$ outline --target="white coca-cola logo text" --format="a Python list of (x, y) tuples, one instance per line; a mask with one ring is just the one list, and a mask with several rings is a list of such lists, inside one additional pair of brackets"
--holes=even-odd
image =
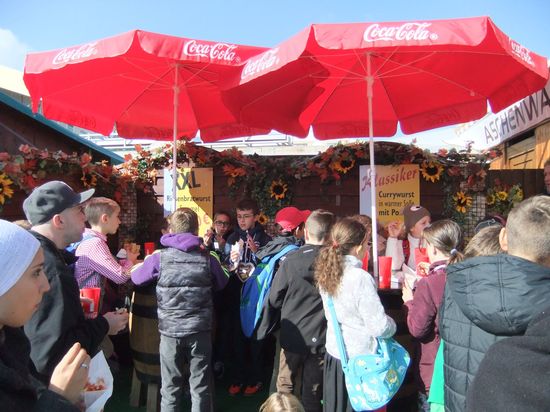
[(372, 24), (367, 27), (364, 33), (364, 41), (369, 42), (379, 41), (412, 40), (425, 40), (429, 39), (433, 41), (437, 40), (439, 36), (437, 33), (431, 32), (427, 29), (432, 23), (420, 23), (408, 22), (410, 23), (405, 23), (399, 26), (391, 26), (385, 27), (378, 24)]
[(263, 53), (257, 58), (251, 59), (247, 62), (241, 74), (241, 79), (245, 79), (260, 73), (278, 64), (280, 60), (278, 56), (277, 57), (278, 48), (274, 48)]
[(195, 40), (190, 40), (184, 44), (183, 53), (188, 56), (197, 56), (210, 58), (212, 60), (219, 60), (238, 63), (240, 60), (235, 52), (237, 45), (224, 43), (209, 44), (199, 43)]
[(513, 53), (528, 64), (532, 66), (535, 66), (535, 64), (528, 49), (520, 44), (512, 40), (510, 40), (510, 45)]
[(66, 48), (60, 51), (54, 58), (52, 62), (53, 65), (57, 65), (67, 63), (73, 61), (84, 59), (97, 54), (98, 52), (97, 47), (96, 49), (97, 42), (94, 42), (72, 48)]

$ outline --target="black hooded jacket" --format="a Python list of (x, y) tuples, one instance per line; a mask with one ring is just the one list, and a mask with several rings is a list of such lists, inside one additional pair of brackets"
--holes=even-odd
[(48, 383), (54, 368), (74, 343), (79, 342), (90, 356), (94, 356), (109, 330), (109, 325), (106, 319), (100, 315), (94, 319), (85, 319), (80, 302), (79, 288), (73, 273), (75, 258), (72, 254), (63, 250), (59, 250), (51, 240), (35, 232), (30, 231), (40, 242), (44, 252), (44, 271), (51, 289), (45, 293), (38, 309), (24, 327), (25, 332), (31, 343), (31, 357), (42, 381)]
[(490, 346), (497, 341), (510, 336), (523, 335), (530, 321), (547, 306), (550, 293), (550, 269), (519, 257), (503, 255), (476, 257), (447, 267), (447, 280), (443, 304), (440, 309), (440, 334), (445, 342), (444, 353), (445, 405), (446, 410), (455, 412), (464, 410), (467, 391), (473, 380), (482, 359)]
[(324, 351), (326, 336), (326, 323), (321, 296), (315, 285), (314, 276), (314, 265), (321, 246), (307, 244), (299, 249), (288, 254), (285, 260), (280, 266), (274, 279), (264, 313), (270, 312), (272, 319), (264, 318), (258, 330), (259, 337), (269, 329), (269, 322), (273, 323), (273, 317), (280, 316), (280, 339), (281, 347), (287, 351), (305, 355)]
[(45, 385), (31, 374), (36, 373), (30, 358), (30, 344), (21, 328), (13, 328), (4, 326), (0, 331), (0, 410), (14, 412), (45, 412), (49, 411), (64, 412), (78, 412), (80, 409), (73, 405), (65, 398), (47, 389)]
[(547, 308), (530, 323), (524, 335), (504, 339), (494, 345), (489, 349), (480, 365), (472, 386), (468, 392), (467, 403), (467, 411), (472, 412), (521, 412), (525, 411), (536, 412), (548, 411), (550, 407), (550, 343), (550, 308)]

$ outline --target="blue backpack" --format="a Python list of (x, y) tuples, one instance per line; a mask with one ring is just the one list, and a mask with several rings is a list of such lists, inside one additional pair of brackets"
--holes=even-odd
[(240, 311), (241, 325), (244, 335), (251, 338), (261, 316), (264, 302), (269, 293), (273, 278), (276, 265), (282, 257), (291, 251), (299, 247), (291, 244), (286, 246), (276, 254), (264, 257), (254, 270), (243, 286), (241, 293)]

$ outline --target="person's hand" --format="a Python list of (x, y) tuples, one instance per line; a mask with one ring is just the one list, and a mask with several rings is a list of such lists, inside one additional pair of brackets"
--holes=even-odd
[(233, 262), (238, 262), (240, 259), (240, 252), (236, 250), (231, 250), (230, 255), (230, 261)]
[(90, 361), (90, 357), (85, 350), (81, 347), (80, 343), (75, 343), (61, 360), (55, 368), (52, 374), (50, 381), (49, 389), (59, 394), (67, 399), (75, 405), (79, 403), (80, 399), (80, 394), (87, 382), (88, 376), (88, 369)]
[(140, 247), (138, 244), (134, 243), (127, 243), (123, 246), (126, 252), (126, 259), (130, 261), (134, 265), (140, 253)]
[(404, 225), (402, 222), (398, 221), (393, 221), (388, 224), (387, 228), (389, 237), (396, 238), (401, 234)]
[(135, 253), (129, 252), (127, 250), (127, 260), (129, 261), (134, 265), (136, 264), (138, 260), (139, 252)]
[(255, 242), (253, 238), (249, 235), (247, 233), (247, 247), (253, 252), (251, 253), (255, 253), (258, 251), (258, 247)]
[(404, 303), (405, 303), (413, 299), (413, 292), (411, 288), (409, 286), (408, 282), (404, 281), (402, 287), (402, 298)]
[(419, 262), (417, 266), (417, 275), (424, 277), (425, 277), (428, 275), (430, 264), (427, 262)]
[(206, 233), (203, 237), (203, 242), (206, 246), (210, 246), (212, 240), (216, 234), (215, 233), (212, 229), (208, 229)]
[(219, 247), (219, 249), (223, 251), (225, 248), (226, 240), (221, 235), (217, 234), (216, 234), (215, 238), (218, 243)]
[(128, 323), (129, 316), (126, 310), (117, 310), (119, 311), (106, 313), (102, 316), (107, 320), (109, 324), (109, 328), (108, 335), (115, 335), (126, 327)]
[(82, 296), (80, 296), (80, 302), (82, 306), (87, 306), (89, 307), (94, 304), (94, 300), (91, 298), (86, 297)]

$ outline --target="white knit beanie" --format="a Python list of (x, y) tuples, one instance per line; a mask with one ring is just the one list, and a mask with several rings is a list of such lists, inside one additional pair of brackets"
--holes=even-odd
[(10, 289), (14, 286), (32, 262), (40, 246), (40, 242), (31, 234), (26, 230), (14, 224), (4, 220), (0, 220), (0, 296), (4, 295)]

